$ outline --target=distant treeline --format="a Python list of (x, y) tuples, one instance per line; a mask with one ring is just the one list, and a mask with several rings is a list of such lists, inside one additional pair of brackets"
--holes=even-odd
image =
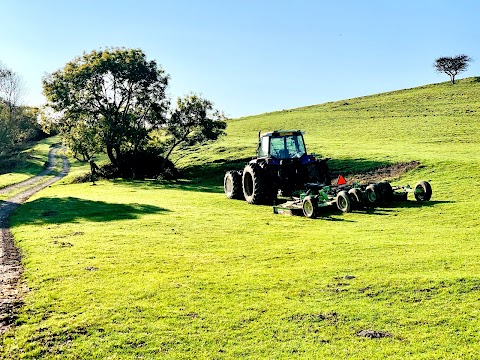
[(1, 159), (13, 152), (17, 152), (25, 146), (29, 141), (38, 140), (47, 136), (42, 130), (38, 120), (39, 109), (32, 107), (24, 106), (20, 103), (23, 90), (23, 85), (21, 77), (13, 71), (0, 63), (0, 166), (2, 166)]

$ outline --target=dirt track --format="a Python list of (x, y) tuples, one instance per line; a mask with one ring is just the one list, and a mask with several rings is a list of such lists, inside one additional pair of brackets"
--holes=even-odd
[(56, 176), (48, 178), (49, 175), (53, 170), (56, 153), (59, 148), (52, 148), (49, 154), (48, 161), (48, 167), (38, 175), (20, 183), (9, 186), (0, 190), (0, 194), (3, 194), (24, 189), (15, 195), (0, 203), (0, 333), (4, 332), (14, 322), (16, 311), (22, 303), (21, 297), (20, 280), (22, 274), (21, 257), (19, 251), (15, 246), (13, 238), (8, 228), (9, 217), (12, 212), (32, 195), (64, 177), (69, 172), (69, 164), (66, 158), (62, 155), (63, 164), (61, 173)]

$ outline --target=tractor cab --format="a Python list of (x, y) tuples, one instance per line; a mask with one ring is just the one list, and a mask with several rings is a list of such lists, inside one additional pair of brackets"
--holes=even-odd
[(289, 130), (287, 131), (278, 131), (268, 132), (261, 135), (259, 133), (259, 140), (257, 154), (257, 158), (272, 158), (280, 160), (294, 159), (298, 159), (305, 155), (306, 155), (306, 150), (302, 132), (298, 130)]

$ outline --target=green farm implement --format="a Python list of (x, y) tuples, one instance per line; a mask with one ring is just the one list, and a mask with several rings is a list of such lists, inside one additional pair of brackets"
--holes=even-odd
[(310, 218), (314, 218), (318, 216), (321, 208), (330, 207), (335, 207), (342, 212), (346, 212), (379, 206), (387, 206), (396, 201), (407, 201), (409, 193), (412, 193), (417, 202), (422, 202), (429, 201), (432, 194), (432, 190), (430, 184), (426, 181), (422, 181), (418, 183), (412, 189), (409, 185), (405, 186), (396, 186), (392, 187), (389, 182), (384, 181), (365, 185), (356, 184), (350, 185), (328, 186), (312, 183), (306, 184), (306, 191), (300, 193), (298, 197), (293, 197), (293, 199), (273, 207), (274, 213), (278, 214), (295, 215), (302, 215)]

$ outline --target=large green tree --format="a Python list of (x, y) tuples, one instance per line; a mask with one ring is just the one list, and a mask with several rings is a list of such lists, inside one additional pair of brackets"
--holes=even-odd
[[(85, 53), (67, 64), (61, 69), (43, 78), (43, 90), (47, 100), (47, 106), (61, 115), (55, 119), (59, 130), (68, 143), (75, 144), (83, 156), (88, 156), (90, 152), (96, 152), (96, 145), (106, 151), (112, 164), (121, 167), (127, 153), (134, 154), (148, 142), (148, 132), (165, 124), (169, 102), (165, 93), (168, 83), (168, 76), (155, 61), (147, 61), (145, 53), (138, 49), (111, 48), (106, 50)], [(81, 144), (85, 145), (83, 150)]]
[(52, 126), (59, 130), (64, 140), (77, 158), (86, 160), (99, 151), (106, 151), (113, 165), (118, 168), (123, 176), (142, 176), (148, 173), (152, 176), (151, 167), (158, 167), (159, 174), (164, 169), (168, 159), (174, 150), (181, 150), (208, 141), (215, 140), (224, 133), (226, 126), (224, 115), (214, 108), (212, 102), (194, 94), (178, 99), (176, 109), (169, 110), (170, 103), (166, 93), (169, 78), (155, 61), (147, 61), (144, 53), (137, 49), (113, 49), (86, 53), (70, 62), (63, 68), (43, 78), (43, 89), (48, 102), (43, 114), (43, 120), (47, 119), (47, 128)]

